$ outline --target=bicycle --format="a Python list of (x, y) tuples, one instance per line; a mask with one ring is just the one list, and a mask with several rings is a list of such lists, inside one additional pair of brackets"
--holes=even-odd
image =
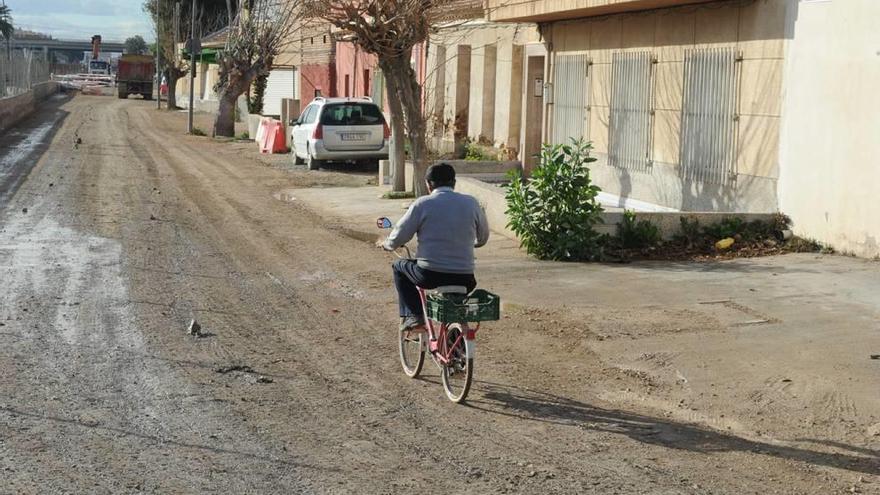
[[(476, 289), (468, 293), (465, 286), (442, 286), (434, 289), (418, 288), (422, 306), (425, 324), (423, 328), (398, 331), (398, 351), (403, 371), (409, 377), (415, 379), (421, 373), (425, 360), (425, 353), (429, 352), (433, 361), (440, 370), (442, 383), (448, 399), (455, 403), (464, 402), (472, 385), (476, 347), (475, 337), (482, 321), (492, 321), (500, 319), (500, 297), (482, 289)], [(377, 220), (377, 227), (385, 229), (391, 228), (392, 222), (383, 216)], [(407, 259), (414, 259), (407, 245), (403, 245)], [(397, 257), (404, 258), (399, 252), (395, 250)]]

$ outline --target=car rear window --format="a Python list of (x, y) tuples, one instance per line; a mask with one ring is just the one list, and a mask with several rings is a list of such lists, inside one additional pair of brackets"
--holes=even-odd
[(324, 107), (321, 117), (321, 124), (331, 126), (381, 125), (385, 122), (382, 113), (376, 105), (361, 103), (338, 103), (336, 104), (329, 104)]

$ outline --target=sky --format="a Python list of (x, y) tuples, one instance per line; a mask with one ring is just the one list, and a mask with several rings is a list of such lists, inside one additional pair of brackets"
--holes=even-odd
[(155, 39), (149, 17), (142, 10), (143, 0), (5, 0), (6, 5), (10, 8), (15, 26), (21, 28), (48, 34), (60, 39), (90, 39), (92, 35), (100, 34), (105, 41), (122, 41), (131, 36), (140, 35), (149, 42)]

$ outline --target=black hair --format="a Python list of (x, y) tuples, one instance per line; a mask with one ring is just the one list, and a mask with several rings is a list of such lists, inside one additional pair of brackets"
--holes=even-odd
[(438, 162), (428, 168), (425, 178), (430, 185), (434, 189), (441, 187), (454, 187), (456, 181), (455, 176), (455, 170), (453, 166), (446, 162)]

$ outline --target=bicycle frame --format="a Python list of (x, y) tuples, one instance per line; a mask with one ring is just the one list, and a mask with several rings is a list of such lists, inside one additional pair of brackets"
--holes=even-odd
[[(449, 347), (446, 336), (450, 323), (436, 322), (429, 317), (427, 313), (426, 288), (417, 287), (419, 293), (428, 339), (428, 350), (436, 364), (441, 367), (448, 366), (453, 359), (452, 352), (464, 338), (466, 358), (471, 359), (475, 357), (475, 336), (480, 326), (479, 321), (473, 329), (467, 322), (459, 323), (462, 332)], [(407, 245), (400, 246), (406, 252), (405, 257), (394, 249), (394, 253), (398, 258), (407, 259), (413, 259), (413, 255)], [(377, 226), (384, 229), (391, 228), (391, 221), (384, 217), (377, 219)]]
[(473, 328), (467, 323), (460, 323), (462, 331), (450, 347), (447, 344), (447, 331), (450, 325), (449, 323), (437, 322), (428, 317), (427, 312), (426, 290), (420, 287), (417, 287), (422, 305), (426, 329), (428, 336), (428, 349), (438, 365), (444, 366), (449, 364), (453, 357), (452, 352), (461, 342), (463, 338), (465, 342), (466, 358), (473, 358), (475, 355), (475, 335), (479, 328), (479, 323)]

